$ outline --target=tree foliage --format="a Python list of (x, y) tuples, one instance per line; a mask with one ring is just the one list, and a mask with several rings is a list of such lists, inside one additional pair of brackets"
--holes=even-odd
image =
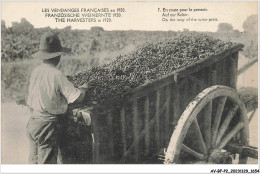
[(256, 15), (251, 15), (253, 16), (249, 16), (244, 22), (243, 25), (244, 31), (243, 35), (244, 43), (245, 47), (243, 53), (246, 57), (252, 58), (257, 57), (258, 53), (258, 20), (258, 16)]
[(217, 32), (222, 33), (229, 33), (233, 32), (233, 26), (231, 24), (227, 23), (221, 23), (218, 25), (218, 29)]

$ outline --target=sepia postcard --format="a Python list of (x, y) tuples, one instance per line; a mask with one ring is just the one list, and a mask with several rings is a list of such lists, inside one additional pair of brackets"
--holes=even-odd
[[(1, 167), (3, 172), (24, 173), (52, 172), (89, 173), (130, 173), (259, 173), (258, 147), (258, 1), (252, 1), (138, 1), (97, 2), (83, 1), (77, 2), (67, 1), (44, 2), (38, 1), (2, 1), (1, 6)], [(39, 164), (59, 164), (57, 165), (37, 165)]]

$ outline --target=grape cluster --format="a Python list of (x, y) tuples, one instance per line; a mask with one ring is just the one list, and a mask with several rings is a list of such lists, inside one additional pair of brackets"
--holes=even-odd
[(76, 75), (68, 76), (68, 79), (77, 87), (78, 87), (87, 82), (91, 81), (95, 86), (88, 94), (88, 98), (85, 104), (88, 105), (94, 102), (108, 104), (118, 104), (124, 95), (132, 89), (168, 74), (179, 68), (186, 66), (206, 57), (220, 53), (234, 46), (234, 43), (221, 41), (222, 40), (215, 39), (203, 34), (190, 34), (188, 35), (181, 35), (170, 41), (155, 43), (149, 43), (143, 47), (140, 48), (128, 55), (120, 56), (110, 63), (99, 67), (94, 67), (88, 71), (83, 72)]

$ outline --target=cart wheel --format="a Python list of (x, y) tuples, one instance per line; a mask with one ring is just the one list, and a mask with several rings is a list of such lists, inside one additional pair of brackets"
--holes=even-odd
[[(179, 163), (232, 163), (231, 153), (225, 150), (224, 150), (228, 142), (234, 141), (243, 145), (248, 145), (249, 132), (247, 127), (249, 126), (246, 109), (243, 102), (239, 98), (235, 91), (229, 87), (217, 85), (208, 88), (202, 91), (187, 107), (181, 116), (175, 129), (171, 137), (165, 156), (164, 164)], [(239, 159), (239, 163), (247, 163), (247, 157), (240, 155)]]

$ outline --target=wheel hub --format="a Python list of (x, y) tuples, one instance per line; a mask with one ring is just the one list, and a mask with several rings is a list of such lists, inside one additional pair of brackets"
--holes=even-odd
[(232, 160), (231, 153), (224, 150), (214, 149), (210, 155), (209, 154), (207, 161), (209, 162), (207, 163), (220, 164), (232, 164)]

